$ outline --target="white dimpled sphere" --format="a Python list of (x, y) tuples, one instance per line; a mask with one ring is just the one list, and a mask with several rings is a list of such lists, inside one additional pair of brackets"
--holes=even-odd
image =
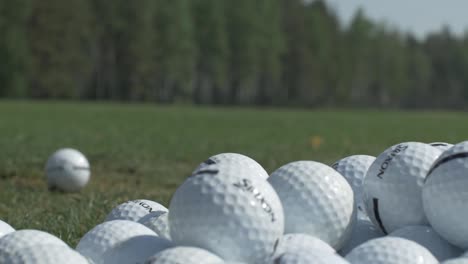
[(139, 224), (140, 223), (146, 226), (152, 230), (159, 236), (166, 239), (171, 240), (169, 228), (168, 217), (168, 212), (164, 212), (160, 211), (156, 213), (149, 214), (139, 220)]
[(16, 251), (5, 263), (14, 264), (31, 264), (35, 263), (40, 264), (54, 264), (58, 263), (77, 264), (87, 264), (89, 263), (86, 258), (67, 246), (61, 245), (55, 245), (39, 244), (34, 246), (26, 247)]
[(395, 237), (384, 237), (371, 240), (359, 246), (351, 251), (345, 258), (352, 264), (436, 264), (440, 262), (424, 247), (412, 241), (406, 239)]
[(284, 217), (281, 203), (276, 193), (268, 182), (252, 174), (250, 170), (241, 167), (221, 166), (215, 164), (206, 167), (190, 177), (177, 189), (170, 202), (169, 227), (172, 240), (177, 244), (204, 248), (218, 255), (227, 261), (235, 261), (254, 262), (258, 259), (262, 259), (273, 253), (276, 242), (283, 235), (284, 227)]
[(415, 242), (423, 246), (429, 250), (439, 261), (443, 261), (452, 258), (458, 257), (462, 252), (460, 249), (450, 244), (436, 233), (431, 227), (427, 226), (422, 226), (408, 226), (398, 229), (388, 235), (390, 236), (401, 237)]
[(423, 225), (428, 223), (423, 208), (421, 194), (425, 178), (433, 163), (441, 154), (440, 150), (427, 144), (415, 142), (407, 142), (395, 145), (380, 154), (370, 167), (364, 181), (364, 187), (366, 203), (366, 207), (369, 216), (373, 223), (381, 229), (384, 233), (389, 233), (399, 228), (409, 225)]
[(443, 262), (440, 263), (443, 264), (468, 264), (468, 258), (457, 258), (453, 259), (447, 260)]
[(463, 249), (468, 249), (468, 227), (466, 219), (468, 218), (468, 140), (456, 145), (444, 152), (434, 164), (426, 179), (422, 194), (424, 205), (424, 209), (431, 226), (444, 238), (449, 242)]
[(305, 251), (315, 251), (333, 254), (335, 253), (335, 249), (334, 249), (329, 245), (325, 242), (318, 238), (305, 234), (301, 234), (297, 233), (295, 234), (286, 234), (280, 239), (275, 252), (275, 255), (278, 256), (284, 253), (291, 253)]
[(7, 223), (1, 220), (0, 221), (0, 238), (5, 235), (7, 234), (15, 231), (16, 230)]
[(383, 237), (385, 234), (378, 228), (368, 219), (358, 219), (355, 223), (353, 227), (352, 233), (350, 237), (346, 242), (339, 252), (342, 256), (346, 255), (358, 246), (372, 239)]
[(206, 166), (214, 164), (234, 166), (238, 167), (242, 167), (247, 170), (251, 171), (252, 174), (264, 179), (267, 179), (269, 175), (265, 170), (258, 162), (251, 158), (245, 155), (236, 153), (223, 153), (212, 156), (198, 166), (197, 170)]
[(107, 216), (105, 221), (120, 220), (128, 220), (137, 222), (141, 219), (149, 214), (161, 212), (166, 212), (169, 210), (162, 205), (156, 202), (148, 200), (140, 199), (136, 200), (128, 201), (119, 205), (112, 210)]
[(353, 190), (354, 194), (354, 198), (357, 209), (357, 214), (358, 218), (368, 218), (367, 213), (365, 207), (365, 202), (363, 196), (363, 181), (367, 172), (369, 168), (376, 158), (372, 156), (366, 155), (354, 155), (342, 159), (334, 163), (332, 167), (340, 173), (348, 182), (351, 186)]
[(7, 234), (0, 238), (0, 263), (8, 263), (8, 259), (17, 251), (23, 248), (29, 247), (37, 245), (56, 245), (65, 247), (69, 247), (60, 239), (51, 234), (42, 231), (36, 230), (20, 230)]
[(165, 239), (152, 235), (144, 235), (131, 238), (123, 242), (118, 244), (104, 254), (103, 259), (104, 259), (103, 263), (110, 264), (117, 264), (140, 263), (144, 263), (144, 261), (155, 254), (173, 246), (171, 242)]
[(76, 248), (78, 252), (89, 259), (95, 264), (105, 263), (105, 254), (110, 250), (122, 243), (133, 238), (140, 236), (157, 236), (152, 230), (139, 223), (127, 220), (114, 220), (100, 224), (92, 229), (81, 238)]
[(285, 253), (275, 258), (271, 264), (349, 264), (349, 262), (338, 255), (316, 251), (317, 252), (309, 251), (301, 251), (303, 252)]
[(453, 144), (442, 142), (433, 142), (428, 144), (430, 145), (437, 148), (442, 151), (444, 151), (452, 147), (453, 145)]
[(57, 151), (50, 156), (46, 164), (46, 168), (45, 169), (49, 188), (53, 189), (57, 188), (63, 191), (71, 192), (78, 191), (87, 185), (90, 177), (90, 166), (88, 161), (82, 153), (74, 149), (66, 148)]
[(268, 180), (276, 191), (283, 205), (285, 218), (285, 233), (305, 233), (319, 238), (336, 249), (340, 248), (350, 235), (355, 217), (354, 212), (354, 201), (352, 189), (346, 180), (336, 171), (332, 168), (324, 164), (312, 161), (297, 161), (284, 165), (271, 174)]
[(153, 256), (148, 259), (145, 264), (204, 264), (224, 264), (223, 260), (219, 257), (208, 251), (200, 248), (190, 247), (184, 247), (180, 246), (164, 250)]

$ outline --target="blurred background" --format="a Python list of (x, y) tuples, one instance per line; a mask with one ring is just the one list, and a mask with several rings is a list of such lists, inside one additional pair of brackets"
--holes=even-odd
[(376, 107), (399, 108), (466, 108), (468, 100), (468, 32), (464, 30), (468, 22), (468, 16), (463, 16), (463, 3), (451, 4), (441, 1), (369, 1), (334, 0), (326, 1), (284, 0), (172, 0), (168, 1), (158, 0), (67, 0), (0, 0), (0, 98), (25, 98), (174, 103), (247, 105), (272, 105), (306, 107)]

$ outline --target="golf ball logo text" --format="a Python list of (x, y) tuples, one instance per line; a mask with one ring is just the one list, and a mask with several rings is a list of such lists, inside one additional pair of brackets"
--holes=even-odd
[(146, 203), (139, 200), (133, 200), (135, 201), (131, 201), (131, 202), (139, 205), (150, 212), (150, 214), (153, 210), (153, 208), (149, 205)]
[(380, 167), (379, 172), (377, 175), (378, 178), (383, 179), (383, 175), (390, 164), (395, 157), (402, 152), (408, 148), (408, 145), (397, 145), (395, 149), (393, 150), (392, 150), (387, 159), (384, 160)]
[(272, 208), (268, 202), (265, 199), (258, 189), (253, 186), (251, 181), (247, 179), (243, 179), (239, 182), (232, 185), (244, 191), (250, 192), (254, 194), (254, 198), (259, 201), (261, 206), (265, 212), (271, 216), (271, 221), (274, 222), (276, 221), (276, 218)]

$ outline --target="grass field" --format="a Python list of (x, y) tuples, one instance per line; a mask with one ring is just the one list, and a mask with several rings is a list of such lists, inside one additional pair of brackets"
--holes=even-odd
[[(18, 229), (30, 228), (48, 231), (60, 237), (74, 247), (81, 236), (90, 229), (104, 220), (107, 213), (116, 205), (127, 200), (141, 198), (158, 201), (168, 206), (171, 194), (198, 164), (211, 155), (222, 152), (238, 152), (251, 156), (262, 164), (270, 172), (281, 165), (290, 161), (306, 159), (319, 161), (330, 164), (340, 158), (352, 154), (362, 154), (377, 155), (389, 146), (402, 141), (416, 141), (429, 142), (436, 141), (459, 142), (466, 138), (468, 129), (467, 114), (463, 113), (352, 111), (324, 111), (216, 108), (205, 108), (181, 106), (127, 105), (82, 103), (18, 102), (0, 102), (0, 218)], [(90, 183), (82, 192), (72, 194), (52, 193), (47, 190), (43, 168), (47, 158), (52, 152), (61, 147), (72, 147), (81, 150), (91, 162), (92, 176)]]

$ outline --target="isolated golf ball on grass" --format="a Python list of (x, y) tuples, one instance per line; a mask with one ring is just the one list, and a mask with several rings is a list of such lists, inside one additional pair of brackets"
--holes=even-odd
[(46, 172), (48, 186), (50, 190), (56, 189), (67, 192), (75, 192), (80, 190), (87, 185), (90, 177), (90, 166), (88, 161), (82, 153), (74, 149), (64, 148), (65, 149), (60, 149), (51, 155), (47, 161), (45, 170)]

